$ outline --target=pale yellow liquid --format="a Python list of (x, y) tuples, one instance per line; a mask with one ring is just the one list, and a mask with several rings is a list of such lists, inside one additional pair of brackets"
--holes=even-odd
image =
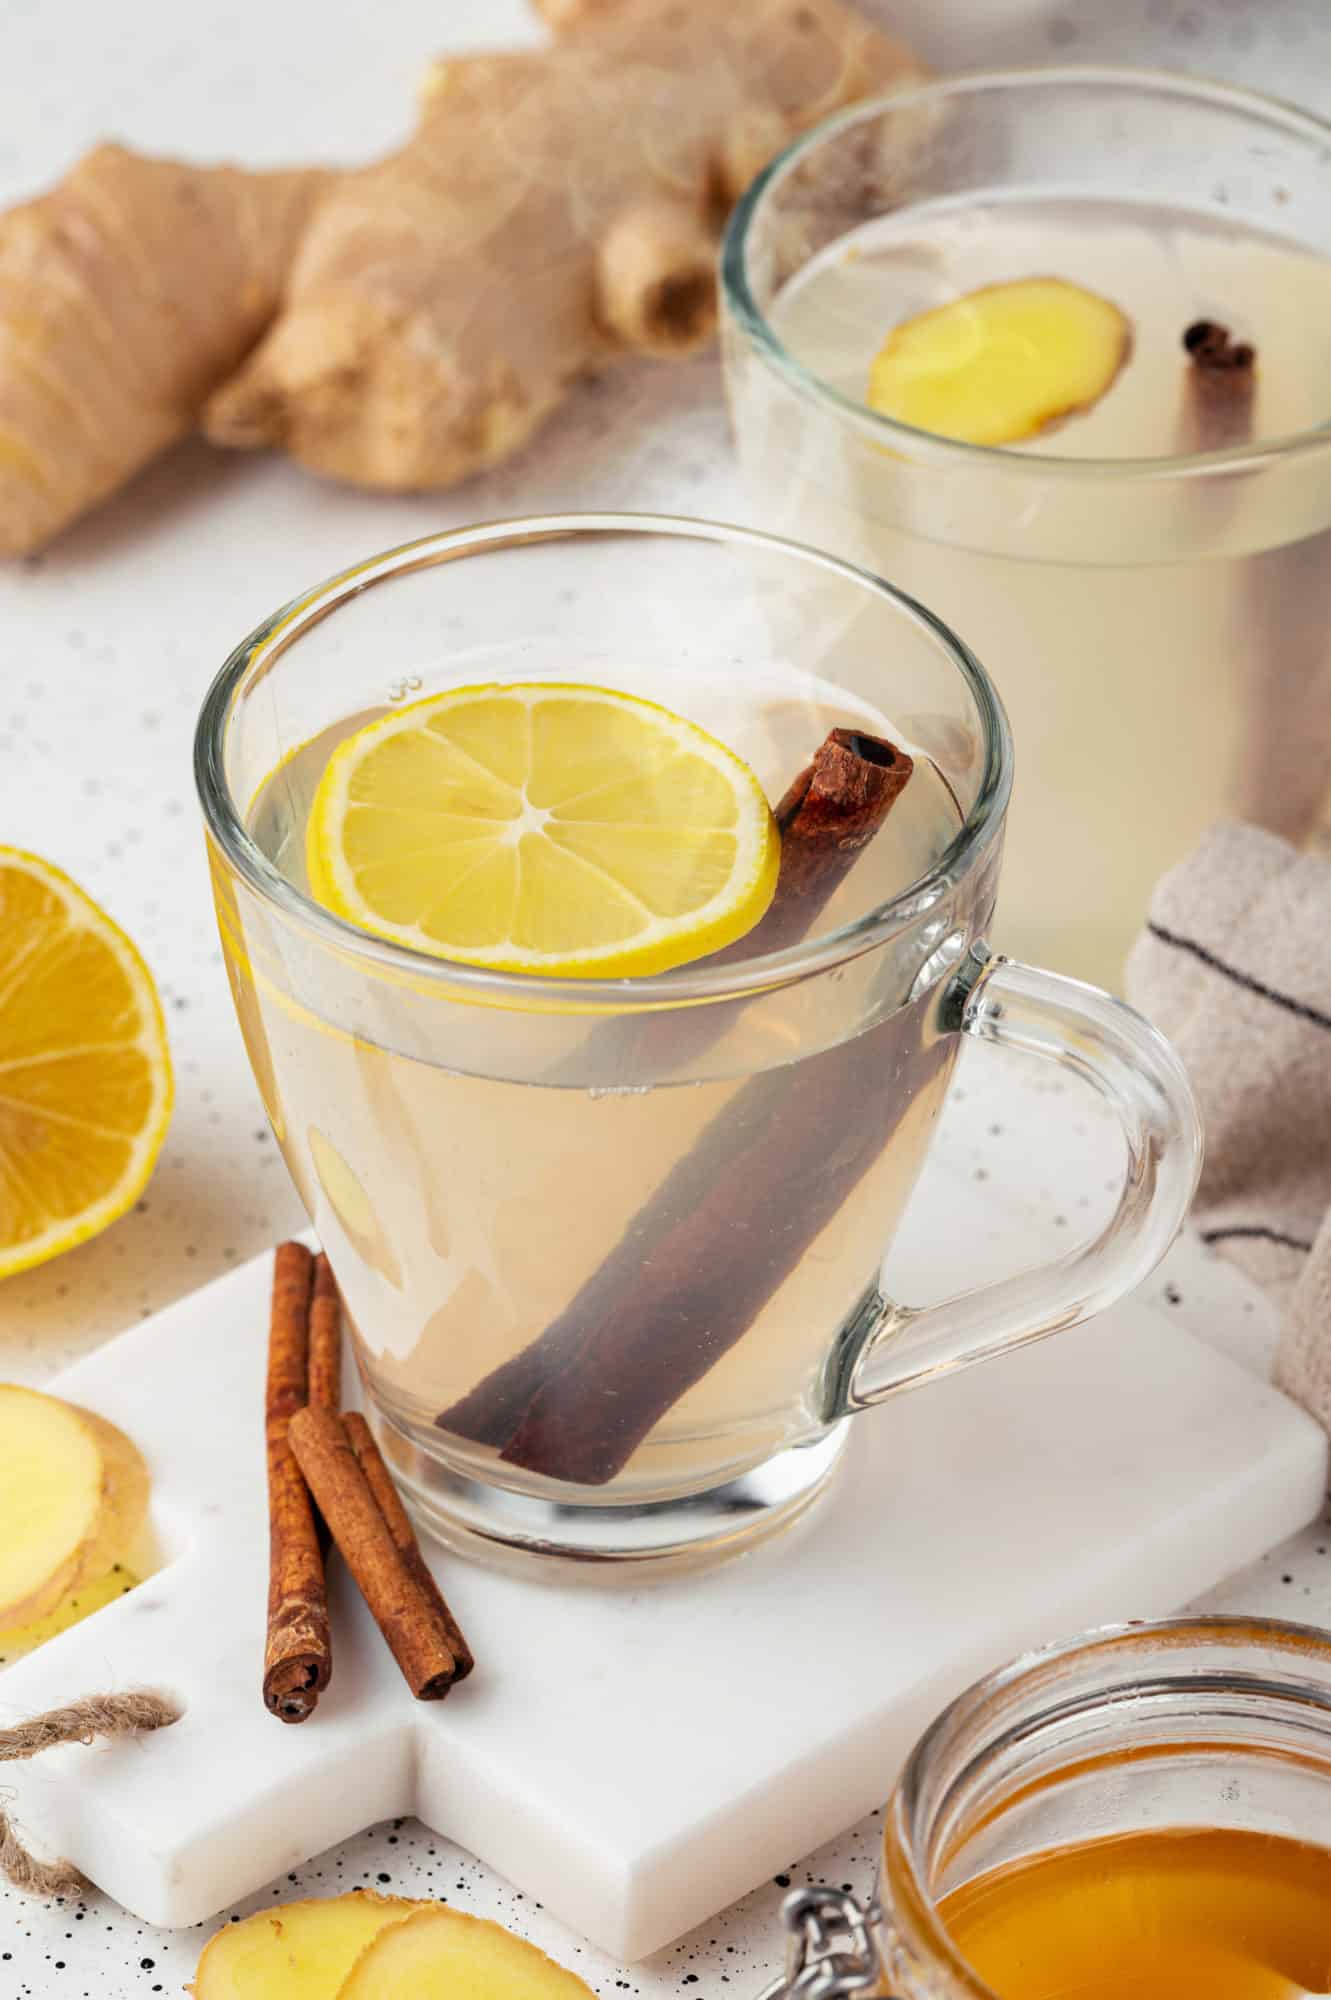
[[(1249, 817), (1302, 841), (1320, 818), (1331, 772), (1331, 472), (1311, 469), (1296, 487), (1264, 472), (1208, 487), (1168, 480), (1115, 514), (1108, 481), (1070, 486), (1034, 477), (985, 496), (978, 520), (965, 457), (915, 462), (862, 435), (735, 348), (731, 384), (739, 442), (765, 522), (863, 562), (918, 597), (957, 630), (993, 675), (1012, 722), (1017, 766), (997, 933), (1000, 946), (1113, 986), (1156, 881), (1222, 815)], [(1026, 199), (925, 207), (878, 220), (833, 243), (788, 283), (769, 310), (781, 339), (810, 373), (861, 403), (873, 356), (894, 324), (982, 285), (1039, 274), (1062, 276), (1114, 300), (1133, 322), (1133, 356), (1099, 405), (1022, 447), (1032, 460), (1162, 458), (1196, 447), (1186, 431), (1184, 329), (1201, 316), (1222, 321), (1259, 351), (1253, 434), (1266, 439), (1311, 429), (1331, 418), (1331, 263), (1278, 238), (1147, 205)]]
[[(729, 1009), (724, 1032), (699, 1043), (694, 1013), (632, 1022), (481, 1007), (319, 960), (306, 975), (285, 949), (229, 907), (220, 893), (222, 931), (242, 1029), (286, 1159), (339, 1278), (373, 1389), (396, 1420), (466, 1469), (530, 1492), (548, 1491), (541, 1475), (499, 1464), (495, 1449), (438, 1430), (434, 1419), (554, 1323), (704, 1132), (761, 1074), (774, 1134), (787, 1141), (800, 1172), (755, 1223), (763, 1242), (800, 1228), (800, 1202), (814, 1194), (849, 1126), (872, 1157), (867, 1169), (801, 1252), (741, 1337), (668, 1410), (599, 1498), (641, 1499), (709, 1485), (807, 1431), (820, 1371), (838, 1326), (874, 1276), (923, 1159), (950, 1069), (952, 1040), (938, 1037), (933, 993), (898, 1011), (870, 956), (842, 981), (811, 981)], [(723, 729), (776, 798), (834, 724), (890, 725), (795, 672), (767, 683), (762, 699), (719, 687), (660, 690), (664, 699)], [(921, 759), (903, 795), (818, 926), (830, 929), (918, 879), (957, 832), (958, 810), (932, 765)], [(364, 716), (349, 718), (287, 761), (261, 794), (250, 822), (261, 845), (294, 881), (303, 882), (304, 816), (327, 755)], [(682, 1313), (705, 1313), (727, 1291), (733, 1260), (753, 1257), (755, 1242), (734, 1240), (722, 1215), (678, 1277)], [(858, 1080), (849, 1107), (844, 1083), (849, 1062)]]

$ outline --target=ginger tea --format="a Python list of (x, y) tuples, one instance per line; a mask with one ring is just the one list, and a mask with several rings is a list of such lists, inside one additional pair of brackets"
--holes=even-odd
[[(841, 416), (825, 399), (800, 393), (732, 328), (728, 343), (730, 388), (739, 446), (764, 523), (864, 563), (941, 614), (991, 671), (1011, 717), (1018, 761), (996, 942), (1027, 957), (1113, 986), (1156, 879), (1222, 814), (1251, 818), (1299, 842), (1315, 827), (1327, 796), (1331, 753), (1331, 474), (1275, 463), (1207, 481), (1170, 475), (1169, 460), (1227, 443), (1311, 435), (1331, 417), (1331, 260), (1243, 221), (1140, 200), (1038, 195), (1019, 188), (900, 207), (831, 240), (764, 302), (771, 329), (794, 362), (853, 406)], [(892, 331), (925, 312), (997, 284), (1054, 276), (1114, 304), (1129, 324), (1128, 358), (1099, 400), (997, 453), (963, 445), (944, 455), (856, 424), (853, 405), (865, 410), (875, 358)], [(1216, 321), (1256, 350), (1255, 391), (1239, 440), (1199, 423), (1182, 336), (1196, 321)]]
[[(379, 981), (327, 972), (318, 995), (253, 931), (240, 940), (219, 885), (223, 935), (239, 1017), (285, 1158), (337, 1272), (379, 1409), (461, 1473), (543, 1496), (557, 1478), (569, 1492), (631, 1502), (711, 1486), (768, 1457), (808, 1424), (831, 1334), (871, 1283), (921, 1165), (949, 1073), (956, 1038), (942, 1033), (931, 991), (902, 1005), (887, 959), (861, 958), (834, 987), (805, 980), (738, 1004), (699, 1031), (696, 1011), (643, 1017), (579, 1016), (576, 979), (563, 1006), (448, 1005), (401, 973)], [(641, 1438), (609, 1459), (516, 1453), (495, 1398), (594, 1300), (622, 1287), (620, 1374), (653, 1367), (657, 1342), (685, 1340), (692, 1377)], [(835, 725), (906, 740), (892, 719), (801, 669), (772, 666), (758, 683), (717, 672), (642, 685), (743, 756), (774, 801)], [(961, 818), (950, 786), (921, 753), (903, 792), (818, 921), (824, 931), (860, 916), (924, 876), (956, 836)], [(382, 708), (348, 716), (287, 757), (257, 797), (249, 821), (256, 843), (292, 884), (303, 889), (309, 807), (332, 754)], [(596, 1369), (555, 1425), (570, 1429), (587, 1399), (612, 1395), (612, 1370)], [(619, 689), (636, 686), (630, 662), (614, 674)]]
[(1244, 1829), (1151, 1830), (1047, 1851), (981, 1875), (942, 1900), (939, 1913), (959, 1953), (1000, 2000), (1290, 2000), (1331, 1991), (1331, 1851), (1301, 1841)]

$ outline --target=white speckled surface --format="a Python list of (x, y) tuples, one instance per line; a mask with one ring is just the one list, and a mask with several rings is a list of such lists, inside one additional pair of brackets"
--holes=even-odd
[[(263, 1126), (218, 961), (188, 769), (192, 721), (205, 683), (231, 643), (291, 591), (374, 549), (448, 522), (561, 505), (657, 506), (741, 517), (713, 365), (629, 373), (587, 393), (514, 465), (446, 500), (382, 500), (320, 487), (285, 466), (220, 459), (186, 446), (38, 563), (0, 572), (0, 839), (31, 846), (71, 870), (141, 942), (166, 995), (180, 1090), (173, 1130), (142, 1209), (93, 1244), (0, 1290), (0, 1376), (38, 1383), (103, 1339), (299, 1224), (299, 1208)], [(160, 0), (5, 0), (0, 9), (0, 201), (35, 190), (99, 135), (206, 157), (232, 153), (255, 162), (367, 156), (401, 136), (422, 62), (439, 48), (533, 35), (521, 0), (395, 0), (377, 9), (315, 7), (312, 0), (203, 0), (183, 11)], [(1059, 7), (1036, 0), (907, 0), (883, 14), (921, 27), (921, 45), (934, 62), (1121, 59), (1210, 72), (1331, 110), (1331, 12), (1315, 0), (1087, 0)], [(410, 1823), (370, 1830), (242, 1908), (358, 1883), (449, 1899), (510, 1922), (582, 1972), (602, 1994), (754, 1993), (776, 1968), (778, 1881), (651, 1963), (625, 1971), (597, 1957), (474, 1862)], [(0, 1893), (0, 2000), (177, 1993), (192, 1972), (200, 1939), (147, 1931), (102, 1900), (48, 1908)], [(1051, 1086), (995, 1064), (970, 1064), (950, 1105), (942, 1145), (975, 1174), (1007, 1177), (1042, 1204), (1051, 1231), (1086, 1228), (1116, 1168), (1106, 1131), (1088, 1107), (1081, 1129), (1032, 1160), (1023, 1130)], [(1184, 1243), (1154, 1288), (1195, 1331), (1261, 1368), (1272, 1338), (1265, 1306)], [(1208, 1600), (1331, 1623), (1331, 1533), (1312, 1529)], [(870, 1884), (877, 1818), (790, 1869), (791, 1879)]]

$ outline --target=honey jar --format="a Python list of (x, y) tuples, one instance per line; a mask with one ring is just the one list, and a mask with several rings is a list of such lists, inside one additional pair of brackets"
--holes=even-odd
[(891, 1995), (896, 2000), (1268, 2000), (1318, 2000), (1331, 1992), (1331, 1634), (1289, 1623), (1218, 1617), (1109, 1628), (1027, 1656), (978, 1683), (940, 1714), (910, 1755), (887, 1809), (877, 1900), (863, 1908), (844, 1893), (813, 1887), (787, 1897), (788, 1970), (762, 2000), (851, 2000), (854, 1995)]

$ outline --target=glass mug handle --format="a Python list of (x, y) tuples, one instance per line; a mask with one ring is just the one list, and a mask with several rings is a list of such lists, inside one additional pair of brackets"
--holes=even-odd
[(1038, 1055), (1091, 1084), (1116, 1112), (1129, 1154), (1123, 1185), (1113, 1216), (1095, 1239), (1055, 1261), (925, 1307), (901, 1306), (871, 1287), (845, 1329), (827, 1382), (824, 1414), (829, 1421), (925, 1381), (1082, 1322), (1126, 1294), (1156, 1266), (1185, 1219), (1200, 1171), (1202, 1142), (1199, 1114), (1185, 1071), (1170, 1044), (1134, 1008), (1078, 981), (978, 949), (955, 977), (944, 1002), (944, 1025), (979, 1041)]

